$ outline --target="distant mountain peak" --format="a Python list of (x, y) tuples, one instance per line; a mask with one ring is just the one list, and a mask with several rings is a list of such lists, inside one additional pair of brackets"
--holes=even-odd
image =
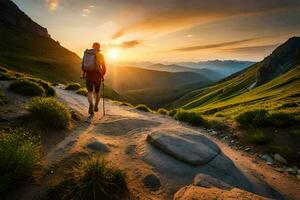
[(41, 26), (35, 22), (28, 16), (22, 11), (21, 11), (15, 3), (10, 0), (0, 0), (0, 24), (1, 24), (13, 27), (18, 29), (22, 29), (29, 32), (36, 34), (42, 37), (50, 38), (50, 36), (48, 33), (47, 29)]
[(288, 39), (288, 40), (273, 51), (272, 54), (267, 57), (262, 61), (262, 65), (258, 71), (257, 76), (257, 85), (261, 85), (270, 81), (293, 68), (299, 65), (300, 65), (300, 37), (292, 37)]

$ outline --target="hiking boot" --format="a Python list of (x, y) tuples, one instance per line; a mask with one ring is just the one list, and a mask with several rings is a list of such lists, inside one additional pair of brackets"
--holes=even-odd
[(88, 110), (89, 114), (92, 114), (90, 115), (94, 114), (93, 107), (93, 105), (90, 105), (89, 108), (89, 112)]
[(98, 106), (95, 106), (94, 108), (94, 112), (98, 112)]

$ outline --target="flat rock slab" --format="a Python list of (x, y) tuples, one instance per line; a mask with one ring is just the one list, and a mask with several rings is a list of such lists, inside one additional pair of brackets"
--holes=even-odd
[(232, 189), (232, 186), (220, 180), (215, 178), (208, 175), (199, 173), (199, 174), (196, 175), (193, 181), (193, 185), (198, 186), (204, 187), (207, 188), (217, 188), (221, 189), (226, 190)]
[(148, 142), (162, 151), (177, 159), (187, 163), (191, 165), (197, 165), (195, 166), (203, 165), (209, 162), (217, 156), (221, 151), (219, 147), (213, 142), (203, 135), (191, 133), (183, 131), (179, 131), (164, 129), (166, 130), (162, 130), (151, 132), (153, 133), (148, 134), (147, 139)]

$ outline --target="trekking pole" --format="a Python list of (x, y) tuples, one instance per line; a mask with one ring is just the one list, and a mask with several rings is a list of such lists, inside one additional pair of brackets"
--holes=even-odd
[(104, 82), (104, 78), (102, 84), (103, 91), (102, 92), (103, 106), (103, 118), (105, 115), (105, 103), (104, 90), (104, 84), (105, 86)]

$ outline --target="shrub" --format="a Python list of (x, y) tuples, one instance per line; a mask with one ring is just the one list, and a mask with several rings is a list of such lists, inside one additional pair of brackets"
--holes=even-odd
[(195, 126), (199, 126), (200, 124), (200, 126), (205, 124), (205, 120), (202, 117), (202, 116), (194, 112), (189, 112), (181, 110), (179, 110), (176, 114), (174, 118), (177, 120), (188, 123)]
[(205, 127), (208, 128), (213, 129), (217, 131), (228, 130), (229, 128), (228, 126), (221, 122), (216, 120), (210, 120), (212, 121), (208, 121), (205, 123)]
[(40, 142), (38, 138), (28, 131), (23, 129), (12, 129), (4, 131), (4, 130), (0, 131), (0, 189), (0, 193), (1, 197), (7, 193), (9, 189), (14, 187), (17, 182), (23, 180), (25, 177), (30, 176), (33, 170), (37, 165), (41, 157)]
[(277, 153), (281, 155), (285, 158), (289, 160), (297, 160), (299, 159), (299, 155), (298, 155), (297, 151), (291, 150), (293, 149), (288, 146), (276, 145), (269, 145), (268, 148), (268, 153), (273, 154)]
[(144, 104), (140, 104), (135, 107), (135, 108), (142, 111), (147, 112), (151, 112), (151, 109), (145, 105)]
[(75, 92), (77, 93), (75, 94), (84, 95), (82, 96), (87, 96), (88, 92), (86, 88), (81, 88)]
[(263, 131), (259, 130), (253, 130), (248, 132), (247, 132), (245, 136), (246, 141), (254, 144), (265, 144), (269, 142), (270, 141), (266, 134)]
[(14, 82), (9, 86), (9, 89), (19, 94), (27, 96), (41, 96), (45, 95), (45, 91), (43, 87), (42, 87), (38, 84), (34, 82), (27, 80), (18, 80)]
[(128, 199), (128, 193), (127, 186), (125, 180), (125, 174), (120, 170), (112, 167), (102, 158), (98, 156), (92, 156), (85, 160), (81, 160), (77, 166), (73, 168), (70, 172), (66, 174), (65, 179), (59, 184), (50, 192), (50, 196), (55, 197), (54, 199), (68, 200), (71, 199), (94, 200), (109, 200)]
[(55, 98), (49, 98), (51, 97), (45, 98), (37, 97), (32, 99), (28, 106), (28, 110), (30, 111), (31, 115), (44, 125), (51, 127), (54, 127), (60, 129), (66, 129), (69, 127), (70, 123), (71, 116), (69, 111), (64, 104), (61, 103), (54, 99)]
[(160, 110), (159, 108), (157, 112), (160, 114), (164, 115), (168, 115), (169, 113), (169, 111), (163, 108), (160, 108)]
[(174, 117), (177, 113), (178, 110), (176, 109), (169, 111), (169, 116), (170, 116)]
[(67, 90), (75, 90), (73, 91), (78, 90), (81, 88), (81, 85), (78, 83), (71, 83), (67, 84), (68, 85), (64, 88)]
[(236, 119), (241, 125), (246, 126), (254, 126), (254, 127), (258, 126), (262, 126), (267, 124), (268, 120), (268, 111), (261, 109), (257, 110), (255, 110), (247, 111), (237, 116)]
[(47, 96), (49, 97), (54, 96), (56, 95), (56, 91), (55, 90), (51, 85), (49, 82), (39, 79), (35, 78), (27, 78), (27, 80), (37, 83), (43, 87), (45, 91), (46, 95)]
[(293, 125), (297, 123), (297, 120), (294, 115), (290, 113), (278, 112), (277, 113), (273, 113), (269, 115), (268, 120), (270, 124), (279, 127), (283, 127)]

